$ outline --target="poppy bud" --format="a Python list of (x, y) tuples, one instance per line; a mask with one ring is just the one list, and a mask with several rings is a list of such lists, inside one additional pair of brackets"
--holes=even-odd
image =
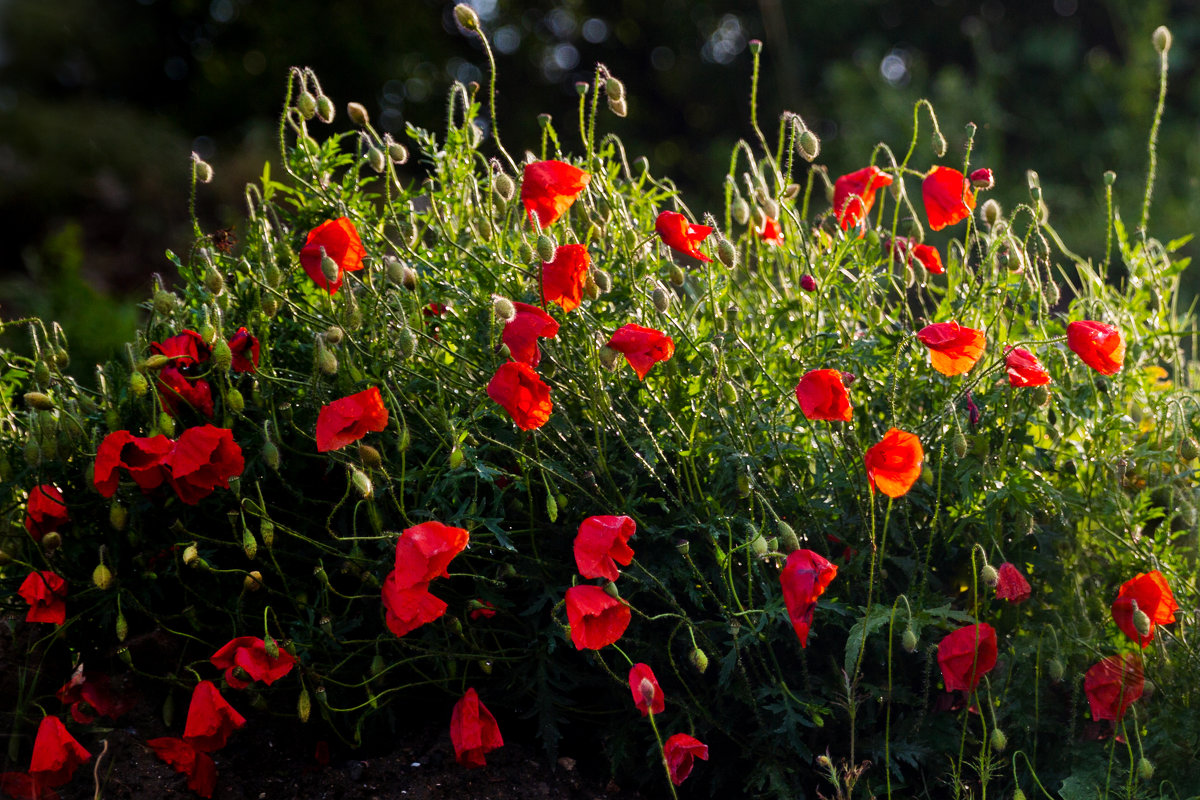
[(988, 168), (981, 168), (971, 172), (968, 178), (973, 188), (981, 190), (988, 190), (994, 188), (995, 183), (992, 171)]
[(200, 559), (197, 546), (194, 543), (187, 546), (183, 552), (182, 557), (182, 561), (185, 566), (197, 566)]
[(322, 94), (317, 96), (316, 107), (316, 115), (323, 123), (330, 124), (334, 120), (335, 112), (335, 108), (333, 102), (327, 95)]
[(310, 120), (316, 115), (317, 109), (317, 101), (315, 96), (306, 89), (300, 93), (297, 99), (296, 106), (297, 109), (305, 120)]
[(996, 587), (998, 580), (998, 571), (990, 565), (986, 564), (980, 569), (980, 578), (988, 587)]
[(932, 137), (932, 145), (936, 156), (940, 158), (945, 155), (948, 146), (945, 138), (938, 130), (934, 130)]
[(335, 260), (330, 257), (324, 252), (323, 246), (321, 249), (322, 257), (320, 265), (322, 273), (326, 280), (331, 284), (337, 283), (340, 272), (340, 268)]
[(789, 554), (800, 549), (800, 543), (794, 529), (786, 522), (779, 520), (777, 523), (778, 534), (781, 550)]
[(542, 234), (537, 238), (536, 247), (537, 253), (540, 259), (544, 262), (551, 262), (554, 258), (556, 247), (555, 241), (548, 234)]
[(762, 201), (762, 209), (765, 214), (773, 219), (777, 219), (780, 215), (778, 203), (774, 199), (768, 198), (764, 198)]
[(41, 542), (43, 549), (46, 553), (50, 553), (58, 549), (62, 543), (62, 536), (57, 532), (52, 531), (43, 535)]
[(499, 295), (493, 295), (493, 311), (497, 320), (502, 323), (508, 323), (515, 319), (516, 315), (516, 309), (512, 302), (508, 299)]
[(128, 519), (128, 510), (120, 503), (115, 500), (110, 504), (109, 515), (110, 524), (116, 531), (121, 531), (125, 529)]
[(615, 599), (620, 599), (619, 590), (615, 583), (616, 582), (609, 581), (603, 588), (604, 592), (611, 597)]
[(912, 629), (911, 627), (907, 627), (902, 635), (902, 647), (909, 653), (915, 652), (918, 645), (918, 637)]
[(735, 246), (727, 238), (719, 237), (717, 244), (717, 254), (720, 261), (726, 268), (731, 269), (735, 267), (737, 263), (737, 254)]
[(756, 557), (761, 558), (765, 557), (769, 549), (766, 539), (761, 535), (758, 535), (751, 541), (749, 546), (751, 551)]
[(31, 409), (40, 410), (52, 410), (55, 406), (54, 401), (46, 393), (36, 392), (26, 392), (23, 398), (26, 406)]
[(132, 656), (128, 647), (122, 647), (116, 652), (121, 661), (127, 666), (132, 666)]
[(278, 471), (281, 463), (281, 456), (278, 447), (269, 439), (264, 441), (261, 453), (264, 462), (274, 471)]
[(585, 276), (583, 290), (585, 295), (591, 300), (595, 300), (599, 298), (600, 294), (600, 289), (595, 280), (593, 273), (590, 270)]
[(1000, 219), (1002, 212), (1000, 204), (994, 199), (990, 198), (982, 204), (980, 211), (980, 217), (983, 222), (989, 226), (994, 226)]
[(1061, 289), (1057, 283), (1051, 279), (1047, 279), (1043, 286), (1048, 307), (1053, 307), (1057, 305), (1061, 299)]
[(681, 267), (676, 264), (672, 264), (669, 270), (669, 279), (672, 284), (676, 286), (681, 286), (685, 283), (686, 275)]
[(748, 48), (753, 56), (760, 54), (763, 46), (763, 43), (759, 40), (753, 39), (748, 42)]
[(122, 612), (119, 611), (115, 622), (115, 633), (119, 642), (123, 642), (127, 638), (128, 632), (128, 623)]
[(797, 140), (797, 151), (806, 161), (811, 162), (815, 160), (819, 155), (820, 151), (820, 142), (817, 136), (810, 130), (806, 129), (800, 135)]
[(746, 200), (739, 196), (734, 201), (731, 209), (734, 220), (740, 225), (745, 225), (749, 221), (750, 213), (750, 207)]
[(379, 149), (375, 147), (371, 147), (367, 150), (366, 159), (373, 170), (378, 173), (382, 173), (386, 169), (387, 163), (384, 153)]
[[(1152, 779), (1154, 772), (1154, 765), (1147, 759), (1141, 756), (1137, 764), (1137, 774), (1139, 779), (1143, 781), (1148, 781)], [(1164, 31), (1167, 29), (1159, 27), (1159, 29)]]
[(656, 695), (656, 691), (653, 683), (647, 678), (643, 677), (640, 682), (638, 688), (640, 694), (648, 708), (652, 708)]
[(158, 431), (170, 438), (174, 438), (175, 432), (175, 422), (173, 417), (165, 411), (159, 413), (157, 424)]
[(1179, 448), (1179, 455), (1182, 460), (1189, 461), (1196, 458), (1200, 453), (1200, 446), (1194, 438), (1190, 436), (1186, 436), (1180, 441)]
[(723, 403), (730, 406), (737, 402), (738, 395), (735, 387), (730, 382), (723, 382), (720, 387), (720, 393)]
[(534, 249), (525, 241), (521, 241), (518, 247), (517, 252), (518, 260), (523, 263), (527, 263), (532, 260), (534, 253)]
[(739, 497), (745, 498), (750, 496), (751, 492), (751, 484), (748, 476), (744, 474), (737, 475), (737, 489)]
[(364, 466), (370, 469), (379, 469), (382, 465), (382, 457), (377, 449), (369, 445), (360, 443), (358, 446), (358, 455)]
[(1155, 49), (1160, 55), (1165, 54), (1169, 51), (1172, 43), (1172, 35), (1169, 29), (1165, 26), (1159, 26), (1152, 32), (1152, 43)]
[(194, 173), (197, 179), (200, 183), (207, 184), (213, 180), (213, 170), (210, 164), (203, 160), (193, 152), (194, 166)]
[(203, 283), (206, 289), (215, 296), (220, 295), (223, 291), (225, 287), (225, 282), (223, 277), (218, 270), (210, 266), (206, 271)]
[(391, 161), (396, 164), (402, 164), (406, 163), (409, 157), (409, 151), (403, 144), (396, 142), (390, 142), (387, 146), (387, 154)]
[(115, 581), (113, 573), (106, 565), (101, 562), (93, 569), (92, 580), (93, 584), (100, 590), (107, 590), (111, 588)]
[(615, 115), (621, 118), (626, 117), (628, 112), (627, 105), (627, 101), (624, 99), (612, 99), (611, 96), (608, 100), (608, 107)]
[(817, 288), (817, 284), (814, 277), (809, 274), (804, 274), (800, 280), (800, 286), (802, 290), (810, 293), (815, 292)]
[(603, 345), (600, 349), (598, 353), (599, 360), (604, 367), (610, 371), (616, 370), (621, 354), (607, 345)]
[(301, 723), (305, 723), (309, 720), (311, 712), (311, 698), (307, 689), (303, 687), (298, 698), (297, 707), (297, 716)]
[(622, 82), (616, 78), (610, 76), (605, 83), (605, 92), (609, 99), (618, 101), (625, 99), (625, 88)]
[(1139, 608), (1136, 608), (1136, 600), (1130, 602), (1135, 605), (1132, 617), (1135, 628), (1142, 637), (1149, 637), (1152, 628), (1152, 624), (1148, 615)]
[(155, 292), (152, 303), (155, 312), (162, 316), (167, 316), (171, 314), (177, 306), (178, 300), (176, 294), (160, 289)]
[(318, 336), (316, 345), (315, 358), (318, 369), (326, 375), (333, 375), (337, 373), (338, 369), (338, 362), (336, 357), (331, 350), (326, 347), (322, 339)]
[(480, 20), (475, 10), (470, 6), (464, 3), (460, 3), (455, 6), (453, 10), (454, 16), (459, 25), (465, 30), (475, 32), (479, 31), (480, 27)]
[(923, 483), (928, 486), (932, 486), (934, 482), (934, 472), (928, 464), (923, 464), (920, 478)]
[(373, 486), (369, 477), (363, 472), (355, 467), (351, 467), (351, 480), (353, 484), (363, 498), (371, 498), (373, 495)]
[(497, 173), (493, 178), (493, 189), (497, 195), (502, 201), (507, 202), (511, 200), (515, 195), (515, 184), (511, 177), (504, 173)]
[(263, 518), (260, 524), (260, 530), (259, 534), (263, 541), (264, 546), (269, 550), (273, 548), (275, 533), (274, 534), (275, 527), (271, 519)]
[(1110, 187), (1114, 185), (1117, 176), (1115, 172), (1111, 170), (1108, 170), (1103, 173), (1103, 182), (1106, 187)]
[(260, 571), (255, 570), (248, 573), (244, 576), (243, 583), (243, 591), (248, 592), (255, 592), (259, 590), (263, 587), (263, 577)]
[(37, 386), (41, 388), (48, 388), (51, 378), (51, 373), (49, 367), (45, 361), (39, 361), (36, 365), (34, 371), (34, 381)]
[(397, 445), (397, 450), (402, 453), (408, 450), (411, 442), (411, 435), (406, 424), (401, 427), (398, 438)]
[(465, 455), (461, 448), (455, 447), (451, 452), (448, 458), (448, 464), (451, 469), (456, 469), (462, 466), (465, 460)]
[(662, 286), (658, 286), (652, 291), (651, 296), (652, 302), (656, 309), (661, 313), (666, 313), (670, 307), (670, 297), (668, 293)]
[(952, 438), (952, 450), (957, 458), (964, 458), (968, 449), (968, 444), (965, 435), (960, 432), (956, 432)]
[(362, 127), (369, 125), (369, 115), (365, 106), (357, 102), (351, 102), (347, 104), (347, 114), (352, 124)]

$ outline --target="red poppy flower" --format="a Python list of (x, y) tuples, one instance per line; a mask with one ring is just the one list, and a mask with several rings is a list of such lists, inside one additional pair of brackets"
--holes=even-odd
[(382, 601), (385, 611), (385, 621), (387, 626), (396, 636), (401, 637), (415, 629), (442, 616), (448, 608), (446, 604), (428, 591), (428, 583), (421, 583), (411, 586), (404, 586), (393, 569), (386, 579), (382, 588)]
[(673, 340), (663, 332), (631, 323), (617, 330), (608, 341), (607, 346), (616, 351), (625, 355), (627, 361), (637, 374), (640, 380), (644, 380), (651, 367), (656, 363), (668, 360), (673, 356), (674, 348)]
[(110, 498), (115, 494), (119, 481), (118, 468), (124, 468), (144, 492), (160, 486), (168, 476), (165, 461), (174, 444), (162, 434), (152, 437), (136, 437), (126, 430), (120, 430), (107, 435), (98, 448), (94, 469), (94, 485), (102, 496)]
[[(1123, 584), (1111, 608), (1111, 614), (1119, 629), (1144, 648), (1153, 640), (1155, 626), (1175, 622), (1174, 612), (1180, 609), (1165, 578), (1157, 569), (1147, 573), (1141, 573)], [(1140, 633), (1134, 620), (1134, 602), (1138, 610), (1149, 618), (1149, 628), (1146, 636)]]
[(959, 170), (943, 166), (934, 166), (922, 181), (922, 191), (925, 209), (931, 230), (937, 231), (966, 219), (975, 208), (976, 200), (970, 182)]
[(1014, 604), (1020, 603), (1028, 599), (1031, 595), (1031, 587), (1024, 575), (1012, 564), (1004, 561), (997, 570), (996, 597)]
[(111, 690), (111, 679), (105, 674), (89, 674), (85, 672), (84, 665), (80, 664), (75, 670), (68, 682), (59, 689), (55, 696), (64, 704), (68, 706), (73, 719), (80, 724), (90, 724), (95, 721), (97, 715), (117, 719), (133, 707), (131, 700), (120, 697)]
[(893, 257), (902, 260), (909, 265), (913, 257), (922, 264), (927, 272), (931, 274), (943, 274), (945, 270), (939, 251), (935, 247), (921, 243), (909, 237), (898, 236), (892, 241), (891, 250)]
[(818, 598), (822, 595), (837, 573), (837, 567), (814, 551), (799, 548), (790, 554), (780, 575), (781, 588), (790, 619), (801, 646), (805, 648)]
[(27, 531), (35, 540), (40, 542), (44, 534), (55, 531), (70, 520), (62, 493), (58, 488), (50, 484), (41, 484), (31, 490), (27, 501), (24, 525)]
[(714, 260), (699, 251), (699, 244), (712, 233), (713, 228), (709, 226), (691, 224), (683, 214), (670, 211), (663, 211), (658, 215), (655, 225), (656, 231), (663, 241), (673, 249), (706, 262)]
[(209, 361), (211, 350), (201, 335), (194, 331), (186, 329), (179, 334), (160, 342), (155, 342), (150, 345), (151, 352), (172, 359), (171, 366), (180, 369), (189, 367)]
[(800, 380), (795, 390), (796, 398), (806, 418), (810, 420), (843, 421), (850, 421), (852, 417), (852, 407), (849, 402), (848, 393), (842, 380), (841, 372), (833, 369), (819, 369), (807, 372)]
[(582, 302), (584, 287), (590, 264), (590, 257), (585, 244), (566, 244), (557, 247), (552, 260), (542, 264), (542, 281), (543, 299), (545, 303), (553, 302), (558, 303), (567, 313), (579, 306)]
[(246, 719), (224, 699), (212, 681), (202, 681), (194, 688), (189, 708), (183, 738), (201, 752), (211, 753), (224, 747), (230, 735), (245, 724)]
[(893, 428), (884, 435), (880, 442), (868, 449), (864, 457), (865, 467), (870, 484), (889, 497), (897, 498), (907, 493), (920, 475), (923, 458), (923, 450), (917, 435)]
[[(265, 642), (262, 638), (250, 636), (233, 638), (210, 657), (211, 662), (216, 668), (225, 670), (225, 678), (231, 688), (244, 689), (256, 680), (270, 685), (290, 672), (296, 660), (287, 650), (279, 648), (276, 657), (272, 658), (267, 651)], [(239, 678), (234, 671), (239, 667), (249, 676), (249, 681)]]
[(992, 189), (995, 186), (993, 173), (990, 168), (980, 168), (973, 171), (969, 174), (968, 178), (973, 188), (984, 190)]
[(628, 516), (610, 516), (600, 515), (586, 518), (581, 524), (573, 545), (574, 555), (580, 575), (586, 578), (604, 578), (612, 582), (619, 578), (617, 563), (627, 566), (632, 563), (633, 553), (627, 542), (636, 531), (636, 523)]
[(194, 505), (210, 494), (218, 487), (229, 488), (229, 479), (241, 475), (244, 468), (244, 461), (241, 449), (234, 439), (231, 430), (210, 425), (185, 429), (164, 461), (170, 473), (170, 483), (184, 504)]
[(1048, 373), (1036, 357), (1030, 351), (1020, 348), (1011, 348), (1006, 353), (1006, 367), (1011, 387), (1039, 386), (1048, 384), (1051, 380)]
[(773, 246), (777, 246), (784, 243), (784, 238), (782, 228), (778, 220), (764, 214), (763, 217), (762, 227), (756, 231), (759, 237), (767, 244)]
[(260, 349), (259, 340), (250, 333), (247, 328), (241, 327), (227, 343), (232, 353), (232, 369), (239, 373), (252, 373), (257, 371), (260, 355)]
[(153, 749), (158, 757), (179, 772), (188, 776), (187, 787), (202, 797), (211, 798), (216, 788), (216, 773), (215, 764), (210, 755), (197, 749), (190, 743), (182, 739), (173, 737), (161, 737), (148, 740), (147, 744)]
[(477, 621), (481, 619), (490, 619), (496, 616), (497, 610), (493, 604), (485, 600), (476, 600), (471, 602), (474, 607), (469, 611), (468, 616), (471, 621)]
[(563, 213), (567, 211), (590, 181), (590, 175), (582, 170), (564, 162), (552, 160), (527, 164), (524, 169), (521, 191), (521, 200), (525, 207), (531, 223), (544, 229), (555, 222)]
[(1144, 688), (1144, 677), (1141, 661), (1135, 654), (1126, 654), (1109, 656), (1092, 666), (1085, 675), (1085, 692), (1088, 698), (1093, 720), (1120, 720), (1128, 708), (1142, 696)]
[(363, 391), (331, 402), (323, 407), (319, 413), (315, 433), (318, 452), (326, 452), (338, 449), (359, 440), (369, 432), (382, 432), (388, 423), (389, 415), (378, 388), (372, 387)]
[(437, 577), (448, 577), (447, 567), (451, 560), (466, 548), (470, 534), (464, 529), (445, 525), (436, 521), (430, 521), (406, 529), (397, 541), (395, 555), (395, 579), (397, 586), (405, 588), (427, 583)]
[(213, 398), (210, 384), (204, 379), (189, 379), (180, 368), (168, 366), (159, 370), (157, 380), (160, 401), (164, 410), (171, 415), (176, 417), (180, 414), (181, 403), (186, 406), (207, 417), (213, 417)]
[(526, 363), (511, 361), (501, 365), (487, 386), (487, 393), (490, 398), (505, 408), (520, 429), (529, 430), (540, 428), (549, 419), (553, 406), (550, 397), (550, 389)]
[(514, 302), (515, 316), (505, 325), (501, 337), (502, 342), (509, 348), (510, 355), (513, 360), (525, 363), (532, 367), (538, 366), (541, 357), (537, 338), (554, 338), (559, 330), (559, 323), (539, 307), (519, 302)]
[(70, 781), (76, 769), (90, 759), (90, 753), (72, 737), (58, 717), (46, 716), (41, 720), (35, 740), (29, 771), (29, 775), (33, 782), (39, 789), (45, 787), (56, 788)]
[(985, 332), (961, 326), (955, 320), (944, 323), (933, 323), (921, 329), (917, 334), (917, 338), (929, 349), (932, 367), (941, 373), (948, 376), (958, 375), (970, 371), (981, 356), (985, 348), (986, 341)]
[(29, 774), (22, 772), (5, 772), (0, 774), (0, 793), (16, 800), (58, 800), (59, 795), (50, 788), (38, 784)]
[(833, 205), (834, 212), (843, 230), (847, 230), (859, 224), (873, 206), (876, 191), (893, 183), (893, 177), (873, 165), (839, 177), (835, 182)]
[(473, 688), (468, 688), (461, 699), (456, 703), (452, 711), (450, 733), (458, 764), (468, 768), (480, 768), (486, 766), (485, 754), (502, 746), (503, 740), (495, 718), (481, 701)]
[(1126, 347), (1120, 331), (1114, 327), (1100, 322), (1086, 320), (1069, 323), (1067, 330), (1068, 345), (1088, 366), (1104, 375), (1112, 375), (1119, 371), (1122, 367)]
[(670, 778), (674, 785), (681, 785), (691, 773), (694, 765), (694, 759), (708, 760), (708, 747), (690, 735), (682, 733), (677, 733), (668, 738), (663, 747), (663, 755), (666, 761)]
[(571, 638), (576, 649), (600, 649), (619, 640), (630, 623), (631, 613), (629, 606), (622, 601), (609, 595), (599, 586), (583, 584), (568, 588), (565, 599)]
[(962, 690), (968, 692), (975, 689), (983, 676), (994, 668), (997, 658), (997, 638), (994, 628), (984, 622), (957, 629), (943, 638), (938, 646), (938, 660), (946, 691)]
[(68, 592), (67, 582), (63, 578), (51, 571), (31, 572), (24, 580), (18, 590), (19, 595), (31, 606), (26, 617), (26, 622), (45, 622), (62, 625), (66, 618), (66, 607), (65, 602)]
[[(361, 270), (366, 251), (354, 225), (348, 218), (343, 217), (323, 223), (309, 233), (305, 244), (300, 253), (300, 259), (303, 269), (316, 284), (333, 295), (340, 289), (345, 273)], [(337, 264), (338, 270), (336, 279), (332, 282), (328, 281), (322, 268), (322, 256), (327, 256)]]
[(643, 717), (649, 713), (660, 714), (665, 710), (665, 697), (657, 680), (651, 668), (646, 663), (635, 663), (629, 673), (629, 684), (635, 705)]

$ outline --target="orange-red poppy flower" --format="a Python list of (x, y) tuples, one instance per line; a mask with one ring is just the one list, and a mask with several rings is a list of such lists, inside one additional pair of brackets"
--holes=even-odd
[(394, 569), (385, 579), (382, 589), (382, 602), (385, 612), (385, 624), (396, 636), (401, 637), (415, 629), (442, 616), (447, 608), (447, 604), (429, 592), (427, 581), (410, 586), (403, 585)]
[(997, 569), (996, 597), (1017, 605), (1031, 597), (1031, 587), (1027, 580), (1016, 566), (1008, 562), (1004, 562)]
[(549, 388), (531, 367), (524, 363), (511, 361), (501, 365), (487, 386), (487, 393), (490, 398), (505, 408), (520, 429), (529, 430), (540, 428), (548, 419), (553, 408)]
[(627, 541), (636, 533), (636, 523), (627, 516), (598, 515), (586, 518), (581, 524), (573, 545), (573, 550), (579, 573), (586, 578), (604, 578), (614, 582), (619, 576), (617, 564), (628, 566), (632, 561), (634, 554)]
[(338, 449), (361, 439), (369, 432), (380, 432), (387, 426), (389, 414), (377, 387), (371, 387), (366, 390), (328, 403), (319, 412), (315, 432), (318, 452), (327, 452)]
[(666, 762), (670, 779), (674, 785), (681, 785), (690, 774), (693, 768), (695, 759), (708, 760), (708, 747), (697, 739), (688, 734), (682, 733), (677, 733), (668, 738), (663, 747), (663, 755)]
[(917, 337), (930, 350), (931, 364), (936, 370), (947, 376), (957, 375), (970, 371), (982, 355), (987, 340), (983, 331), (960, 326), (955, 320), (944, 323), (932, 323), (918, 332)]
[(565, 602), (572, 641), (577, 650), (600, 649), (619, 640), (631, 622), (631, 610), (625, 602), (611, 596), (598, 586), (586, 584), (570, 587), (566, 593)]
[(981, 678), (995, 666), (998, 653), (996, 631), (985, 622), (956, 629), (943, 638), (938, 646), (938, 661), (943, 677), (945, 689), (949, 691), (960, 690), (968, 692), (976, 688)]
[[(345, 216), (323, 223), (309, 233), (305, 244), (300, 253), (301, 264), (307, 275), (319, 286), (333, 295), (340, 289), (345, 273), (361, 270), (366, 251), (353, 223)], [(327, 278), (322, 265), (323, 257), (329, 257), (337, 266), (336, 278), (332, 281)]]
[(790, 554), (780, 575), (781, 588), (790, 620), (802, 648), (806, 647), (813, 617), (818, 600), (838, 572), (838, 567), (811, 550), (799, 549)]
[(1144, 689), (1144, 677), (1141, 661), (1136, 655), (1127, 653), (1107, 657), (1091, 667), (1085, 675), (1085, 690), (1094, 721), (1106, 719), (1116, 721), (1122, 718), (1127, 709), (1142, 696)]
[(159, 758), (172, 767), (178, 772), (187, 776), (187, 787), (202, 797), (211, 799), (216, 787), (216, 772), (215, 763), (210, 755), (198, 749), (189, 742), (177, 737), (161, 737), (148, 740), (147, 745), (151, 747)]
[(966, 219), (975, 208), (976, 200), (969, 180), (958, 170), (942, 166), (935, 166), (927, 174), (922, 183), (922, 191), (925, 209), (931, 230), (937, 231)]
[(1010, 385), (1014, 387), (1041, 386), (1052, 382), (1049, 374), (1041, 363), (1030, 351), (1020, 348), (1010, 348), (1006, 354), (1006, 370), (1010, 381)]
[(246, 720), (238, 711), (223, 698), (216, 686), (210, 681), (201, 681), (194, 689), (189, 708), (183, 738), (200, 751), (211, 753), (224, 747), (232, 733), (244, 726)]
[[(277, 654), (273, 657), (268, 653), (265, 640), (259, 637), (243, 636), (232, 639), (210, 657), (210, 662), (216, 667), (225, 671), (225, 679), (232, 689), (244, 689), (257, 680), (269, 686), (290, 672), (296, 660), (288, 651), (277, 647)], [(238, 668), (247, 675), (248, 681), (239, 677)]]
[(466, 768), (480, 768), (486, 765), (485, 754), (502, 746), (503, 740), (495, 718), (479, 698), (475, 688), (468, 688), (453, 708), (450, 726), (450, 734), (457, 762)]
[(29, 777), (38, 790), (38, 797), (53, 795), (48, 790), (61, 786), (70, 781), (76, 769), (90, 759), (90, 753), (74, 739), (58, 717), (45, 716), (40, 723), (35, 740), (29, 771)]
[(637, 374), (640, 380), (644, 380), (651, 367), (658, 362), (668, 360), (673, 356), (674, 348), (673, 340), (663, 332), (631, 323), (624, 326), (616, 331), (607, 343), (609, 348), (625, 355), (627, 361)]
[(568, 312), (578, 307), (582, 301), (584, 288), (590, 264), (590, 256), (584, 244), (566, 244), (558, 247), (552, 260), (542, 264), (542, 288), (544, 302), (555, 302)]
[(800, 380), (795, 390), (796, 397), (805, 416), (808, 420), (850, 421), (852, 417), (852, 407), (849, 402), (848, 394), (840, 371), (832, 369), (819, 369), (807, 372)]
[(1126, 345), (1119, 330), (1112, 326), (1097, 321), (1085, 320), (1069, 323), (1067, 331), (1068, 345), (1088, 366), (1104, 375), (1113, 375), (1122, 368)]
[(395, 561), (396, 579), (400, 586), (407, 587), (429, 582), (439, 577), (448, 578), (448, 564), (466, 548), (470, 538), (467, 530), (433, 520), (405, 529), (396, 542)]
[(97, 451), (92, 480), (97, 490), (103, 497), (110, 498), (115, 494), (119, 483), (118, 469), (123, 467), (145, 493), (162, 484), (169, 476), (166, 460), (172, 451), (175, 443), (162, 434), (151, 437), (136, 437), (126, 430), (120, 430), (109, 434), (103, 439)]
[[(1144, 649), (1154, 639), (1155, 626), (1175, 622), (1174, 614), (1179, 608), (1165, 577), (1157, 569), (1146, 573), (1141, 573), (1123, 584), (1111, 608), (1112, 617), (1121, 630)], [(1149, 621), (1146, 633), (1139, 632), (1135, 617), (1134, 603), (1138, 612), (1144, 613)]]
[(907, 264), (911, 264), (912, 259), (919, 261), (929, 274), (943, 274), (945, 270), (939, 251), (935, 247), (921, 243), (909, 237), (897, 236), (893, 241), (891, 247), (893, 257), (902, 260)]
[(835, 182), (834, 189), (833, 209), (842, 229), (846, 230), (860, 223), (873, 206), (876, 191), (893, 183), (893, 177), (873, 165), (839, 177)]
[(969, 174), (968, 178), (973, 188), (983, 190), (989, 190), (993, 188), (995, 184), (993, 172), (990, 168), (980, 168), (973, 171)]
[(505, 326), (501, 335), (501, 340), (509, 349), (510, 356), (513, 360), (525, 363), (535, 368), (540, 362), (540, 350), (537, 342), (538, 338), (554, 338), (559, 330), (559, 323), (539, 307), (519, 302), (514, 302), (515, 316)]
[(656, 232), (666, 244), (678, 251), (710, 263), (713, 259), (700, 252), (699, 244), (712, 233), (713, 228), (709, 226), (691, 224), (683, 214), (670, 211), (662, 211), (657, 218), (655, 225)]
[(777, 246), (784, 243), (784, 238), (781, 225), (778, 220), (764, 214), (763, 217), (762, 225), (756, 232), (761, 239), (767, 244), (773, 246)]
[(521, 197), (531, 223), (544, 229), (555, 222), (575, 201), (578, 195), (589, 183), (590, 175), (583, 170), (561, 161), (551, 160), (528, 164), (524, 167)]
[(889, 497), (897, 498), (907, 493), (920, 475), (924, 455), (920, 441), (916, 435), (892, 427), (879, 442), (868, 450), (864, 456), (865, 467), (870, 484)]

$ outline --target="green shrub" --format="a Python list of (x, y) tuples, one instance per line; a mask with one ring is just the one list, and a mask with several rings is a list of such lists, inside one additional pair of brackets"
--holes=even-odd
[[(430, 169), (426, 183), (403, 187), (393, 171), (408, 149), (377, 134), (354, 103), (344, 131), (311, 72), (293, 71), (279, 134), (289, 182), (264, 177), (246, 190), (247, 218), (237, 247), (201, 233), (178, 267), (180, 295), (157, 289), (127, 359), (106, 363), (93, 390), (62, 373), (62, 335), (35, 321), (36, 359), (6, 355), (3, 493), (8, 514), (3, 581), (11, 593), (36, 570), (67, 578), (66, 622), (31, 639), (18, 714), (27, 715), (67, 678), (66, 659), (91, 667), (115, 650), (151, 697), (169, 700), (224, 672), (233, 700), (327, 727), (355, 746), (406, 720), (406, 703), (456, 699), (470, 687), (505, 719), (530, 718), (547, 749), (585, 729), (621, 772), (652, 780), (667, 735), (687, 732), (711, 748), (686, 787), (759, 796), (952, 795), (1060, 788), (1064, 797), (1194, 792), (1196, 650), (1184, 635), (1194, 615), (1196, 536), (1194, 316), (1176, 307), (1180, 247), (1125, 228), (1116, 209), (1102, 222), (1114, 263), (1083, 262), (1058, 237), (1033, 172), (1028, 203), (1006, 213), (987, 202), (951, 221), (928, 216), (936, 180), (949, 179), (951, 206), (962, 205), (974, 126), (962, 137), (923, 129), (928, 103), (915, 107), (913, 137), (902, 156), (880, 144), (848, 200), (819, 167), (819, 144), (796, 115), (783, 114), (773, 151), (762, 132), (733, 151), (722, 213), (694, 218), (671, 185), (602, 128), (601, 91), (618, 114), (625, 94), (602, 66), (580, 95), (578, 169), (559, 168), (566, 134), (545, 119), (538, 153), (513, 161), (474, 87), (452, 86), (444, 133), (409, 128), (412, 150)], [(573, 550), (580, 525), (593, 516), (628, 516), (636, 525), (632, 561), (615, 581), (580, 576)], [(1128, 652), (1154, 686), (1115, 723), (1090, 719), (1083, 675), (1104, 657)], [(533, 366), (516, 366), (518, 342), (501, 338), (518, 302), (544, 309), (558, 326)], [(37, 540), (22, 527), (29, 491), (49, 483), (61, 490), (70, 522)], [(1158, 570), (1180, 604), (1170, 625), (1168, 604), (1110, 607), (1125, 581)], [(270, 685), (211, 656), (234, 637), (250, 637), (279, 673)], [(566, 626), (579, 597), (632, 618), (616, 643), (583, 653), (621, 628)], [(561, 183), (581, 171), (569, 209), (533, 202), (534, 171)], [(991, 629), (997, 633), (994, 669), (983, 649), (943, 674), (937, 656)], [(1051, 383), (1018, 387), (1039, 369), (1005, 362), (1010, 347), (1036, 355)], [(407, 618), (383, 612), (389, 585), (420, 606)], [(941, 676), (975, 669), (979, 687), (945, 692)], [(1138, 614), (1158, 622), (1144, 650), (1112, 621), (1149, 630)], [(143, 460), (110, 473), (112, 448), (123, 443)], [(926, 224), (948, 228), (933, 252), (920, 249)], [(667, 699), (649, 726), (630, 704)], [(626, 677), (633, 663), (650, 666), (658, 686)], [(526, 209), (561, 214), (538, 233)], [(553, 267), (586, 254), (591, 262), (562, 277)], [(1030, 581), (1027, 602), (1012, 577), (1012, 565)]]

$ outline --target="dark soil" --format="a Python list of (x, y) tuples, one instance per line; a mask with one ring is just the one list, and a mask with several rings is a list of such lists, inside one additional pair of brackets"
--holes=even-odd
[[(246, 726), (233, 735), (227, 747), (214, 755), (217, 767), (217, 787), (213, 800), (454, 800), (481, 798), (501, 800), (642, 800), (642, 793), (620, 789), (607, 775), (603, 765), (587, 754), (566, 755), (549, 764), (542, 750), (532, 743), (506, 740), (504, 747), (488, 754), (486, 768), (468, 770), (456, 764), (447, 726), (418, 726), (370, 758), (358, 751), (336, 749), (319, 738), (316, 720), (305, 726), (250, 717)], [(82, 800), (96, 797), (91, 775), (105, 738), (109, 749), (99, 763), (101, 797), (109, 799), (193, 798), (198, 796), (186, 787), (186, 778), (158, 759), (144, 741), (155, 736), (180, 734), (166, 729), (160, 721), (134, 713), (120, 722), (135, 725), (104, 731), (97, 728), (94, 739), (79, 737), (94, 756), (59, 793), (63, 800)]]

